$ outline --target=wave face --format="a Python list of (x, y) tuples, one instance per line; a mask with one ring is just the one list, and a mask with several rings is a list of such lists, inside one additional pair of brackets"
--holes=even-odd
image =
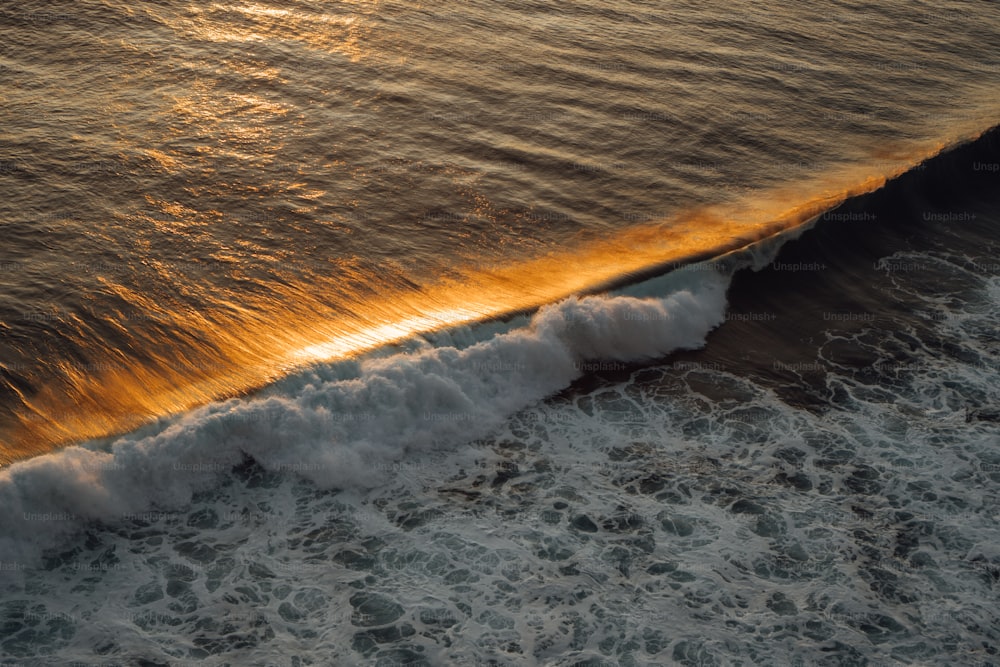
[(453, 6), (396, 1), (317, 8), (312, 2), (217, 3), (205, 8), (112, 0), (86, 9), (69, 0), (33, 0), (0, 13), (4, 91), (0, 217), (5, 230), (0, 276), (0, 464), (84, 440), (122, 432), (209, 402), (245, 394), (310, 363), (349, 356), (423, 332), (540, 306), (659, 265), (717, 254), (761, 239), (850, 195), (870, 190), (960, 138), (972, 136), (996, 121), (1000, 11), (992, 2), (955, 2), (947, 9), (901, 0), (863, 8), (852, 2), (823, 8), (775, 0), (735, 13), (727, 2), (657, 7), (630, 1), (576, 3), (571, 9), (525, 3), (501, 8), (484, 0)]
[(17, 659), (227, 662), (249, 649), (262, 664), (279, 660), (433, 664), (728, 663), (750, 656), (767, 664), (909, 662), (939, 665), (988, 661), (997, 626), (993, 590), (1000, 568), (997, 549), (1000, 407), (1000, 275), (995, 242), (1000, 215), (996, 173), (984, 168), (1000, 157), (1000, 132), (992, 131), (817, 219), (811, 227), (601, 295), (575, 297), (514, 319), (440, 332), (351, 361), (323, 364), (292, 374), (254, 396), (213, 404), (109, 441), (66, 449), (16, 464), (0, 474), (2, 583), (0, 651)]
[[(68, 448), (15, 465), (0, 475), (5, 506), (16, 509), (2, 526), (4, 557), (32, 562), (88, 521), (115, 521), (124, 516), (189, 502), (194, 493), (214, 486), (220, 477), (249, 458), (269, 471), (294, 470), (321, 488), (368, 488), (382, 484), (395, 463), (434, 449), (447, 450), (492, 433), (514, 413), (565, 388), (580, 377), (610, 367), (639, 363), (703, 345), (707, 334), (726, 320), (726, 291), (734, 273), (747, 267), (757, 272), (771, 266), (775, 253), (810, 227), (810, 223), (739, 250), (603, 294), (572, 298), (542, 308), (532, 316), (449, 330), (407, 340), (402, 349), (384, 348), (358, 360), (316, 365), (289, 376), (253, 396), (212, 404), (146, 427), (128, 435)], [(973, 167), (989, 163), (998, 152), (999, 128), (921, 165), (874, 194), (860, 196), (811, 220), (849, 240), (827, 247), (824, 263), (858, 253), (857, 238), (848, 232), (851, 222), (873, 222), (905, 201), (916, 207), (914, 192), (927, 191), (926, 184), (933, 181), (951, 196), (962, 187), (967, 201), (990, 186), (996, 175)], [(781, 276), (771, 286), (750, 290), (759, 304), (769, 293), (784, 301)], [(73, 517), (52, 523), (49, 536), (37, 528), (37, 516)], [(730, 348), (727, 335), (712, 347), (717, 356)], [(791, 264), (809, 274), (818, 264), (802, 261)], [(745, 341), (736, 339), (730, 352), (745, 354)], [(900, 243), (894, 238), (883, 252)], [(819, 254), (815, 243), (808, 254)]]

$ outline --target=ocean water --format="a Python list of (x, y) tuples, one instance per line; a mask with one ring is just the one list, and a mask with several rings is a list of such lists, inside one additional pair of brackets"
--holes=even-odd
[(0, 10), (0, 495), (0, 656), (4, 665), (999, 665), (1000, 497), (1000, 57), (1000, 6), (986, 2), (572, 3), (259, 2), (47, 2)]

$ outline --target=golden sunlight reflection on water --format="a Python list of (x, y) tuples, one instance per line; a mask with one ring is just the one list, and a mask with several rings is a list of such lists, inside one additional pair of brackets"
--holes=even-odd
[(129, 301), (157, 313), (193, 338), (187, 356), (158, 352), (143, 366), (116, 364), (109, 349), (107, 367), (97, 365), (82, 372), (66, 369), (73, 382), (72, 389), (46, 388), (30, 399), (30, 410), (20, 414), (20, 424), (4, 438), (13, 444), (2, 457), (8, 462), (80, 438), (95, 438), (132, 429), (159, 416), (177, 413), (219, 398), (243, 394), (308, 364), (348, 357), (425, 332), (532, 309), (574, 294), (597, 289), (630, 274), (736, 249), (807, 222), (851, 196), (875, 190), (893, 176), (943, 149), (944, 145), (924, 145), (888, 172), (866, 173), (856, 168), (794, 187), (784, 187), (736, 204), (696, 209), (667, 221), (635, 226), (612, 236), (505, 265), (457, 270), (458, 278), (407, 289), (391, 288), (332, 303), (327, 297), (341, 286), (317, 276), (311, 281), (278, 285), (267, 295), (250, 296), (233, 292), (210, 295), (213, 309), (163, 311), (153, 299), (136, 293), (122, 294)]

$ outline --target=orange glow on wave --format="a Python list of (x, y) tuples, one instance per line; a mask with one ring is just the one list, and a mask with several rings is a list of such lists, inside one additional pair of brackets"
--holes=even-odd
[(458, 278), (410, 288), (375, 289), (375, 297), (359, 294), (352, 303), (335, 305), (323, 298), (336, 287), (319, 282), (275, 286), (269, 296), (215, 301), (219, 306), (216, 312), (165, 312), (143, 294), (121, 294), (190, 336), (184, 345), (146, 351), (147, 360), (142, 365), (124, 364), (121, 352), (106, 348), (89, 368), (64, 368), (70, 384), (46, 386), (36, 395), (23, 397), (27, 407), (18, 414), (17, 422), (0, 435), (7, 445), (0, 453), (0, 461), (5, 463), (47, 451), (59, 445), (126, 432), (152, 420), (216, 400), (245, 394), (308, 364), (350, 357), (421, 333), (532, 309), (574, 294), (598, 290), (628, 276), (734, 250), (807, 222), (851, 197), (876, 190), (888, 180), (946, 147), (940, 144), (920, 150), (885, 174), (847, 172), (800, 186), (775, 189), (739, 203), (701, 209), (654, 224), (638, 225), (615, 233), (613, 237), (500, 266), (458, 268)]

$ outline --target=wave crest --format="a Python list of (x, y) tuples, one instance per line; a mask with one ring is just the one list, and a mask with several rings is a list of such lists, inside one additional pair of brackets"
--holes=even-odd
[(696, 284), (661, 297), (605, 296), (574, 297), (539, 310), (526, 327), (510, 330), (464, 348), (446, 345), (362, 361), (350, 377), (338, 377), (322, 366), (306, 370), (282, 382), (280, 393), (214, 404), (193, 411), (162, 426), (119, 438), (105, 451), (76, 446), (15, 464), (0, 475), (0, 503), (11, 510), (0, 522), (0, 558), (36, 561), (41, 553), (82, 528), (86, 521), (118, 522), (128, 515), (187, 504), (195, 492), (208, 489), (249, 455), (267, 470), (296, 472), (324, 488), (364, 488), (384, 482), (394, 461), (416, 452), (452, 447), (488, 435), (513, 413), (565, 387), (582, 374), (584, 363), (594, 360), (639, 361), (663, 356), (674, 350), (701, 347), (708, 332), (723, 322), (729, 276), (714, 271), (700, 276)]

